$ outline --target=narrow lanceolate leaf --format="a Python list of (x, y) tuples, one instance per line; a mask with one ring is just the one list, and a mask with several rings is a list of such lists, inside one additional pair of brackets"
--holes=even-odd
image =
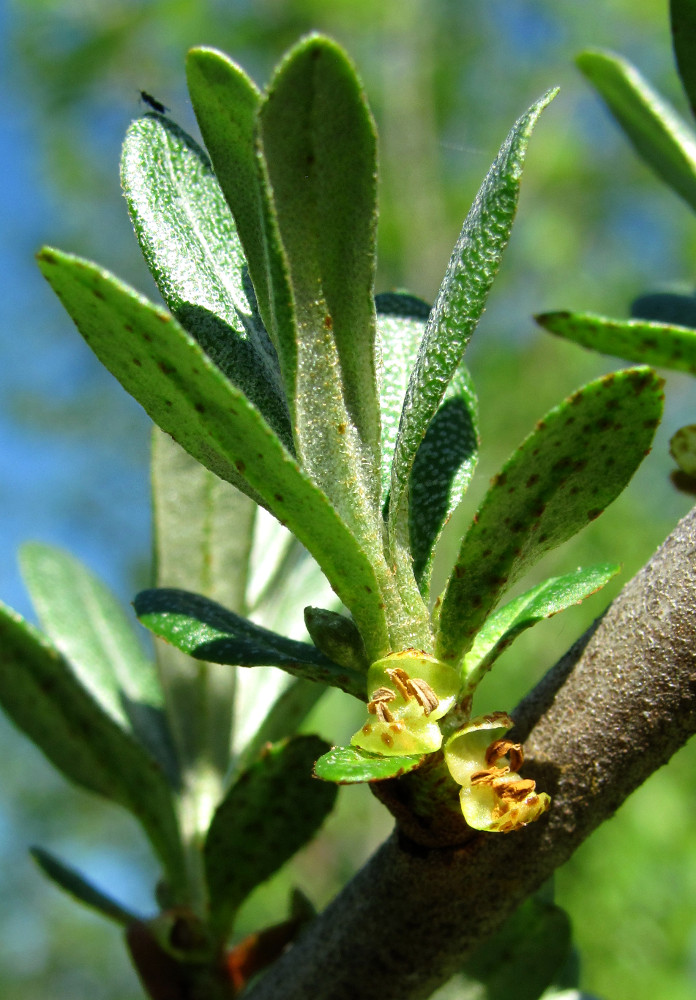
[(263, 164), (258, 155), (256, 130), (257, 114), (261, 99), (260, 91), (241, 68), (220, 51), (203, 47), (190, 50), (187, 59), (187, 82), (196, 117), (219, 182), (234, 218), (247, 262), (260, 313), (279, 354), (286, 383), (293, 385), (296, 361), (295, 320), (286, 259), (279, 239)]
[[(464, 495), (475, 469), (478, 443), (476, 398), (467, 369), (461, 364), (446, 389), (444, 397), (420, 445), (411, 474), (409, 502), (402, 503), (398, 530), (404, 537), (399, 549), (405, 556), (404, 585), (414, 573), (422, 596), (427, 599), (434, 547), (449, 517)], [(380, 389), (382, 414), (382, 483), (385, 499), (389, 491), (391, 468), (399, 421), (410, 377), (426, 327), (430, 308), (421, 300), (402, 294), (395, 293), (377, 296), (378, 330), (383, 361), (383, 371)]]
[(316, 559), (345, 605), (350, 609), (367, 642), (378, 651), (387, 645), (385, 614), (379, 598), (380, 590), (373, 563), (331, 506), (324, 494), (309, 481), (260, 415), (237, 388), (233, 386), (171, 315), (158, 308), (94, 264), (47, 248), (39, 256), (40, 267), (98, 358), (141, 404), (156, 423), (216, 475), (262, 497), (264, 504), (296, 535)]
[(470, 647), (475, 636), (504, 591), (546, 552), (564, 542), (597, 516), (619, 495), (648, 451), (662, 411), (662, 382), (651, 369), (641, 368), (615, 372), (584, 387), (546, 415), (503, 467), (491, 486), (464, 539), (440, 607), (438, 640), (435, 655), (445, 661), (459, 661)]
[(334, 503), (345, 521), (363, 534), (368, 523), (378, 535), (380, 425), (375, 363), (375, 325), (374, 290), (376, 214), (376, 137), (374, 124), (355, 71), (341, 48), (328, 39), (314, 35), (300, 42), (280, 64), (259, 111), (260, 138), (282, 242), (287, 258), (297, 321), (297, 365), (294, 389), (296, 442), (303, 466)]
[(244, 666), (277, 666), (297, 676), (335, 686), (363, 700), (366, 696), (364, 674), (334, 663), (309, 644), (289, 639), (263, 628), (199, 595), (176, 589), (145, 590), (137, 596), (134, 603), (138, 618), (154, 633), (195, 658), (211, 662)]
[(57, 548), (37, 543), (23, 545), (20, 555), (22, 573), (42, 626), (50, 638), (69, 663), (76, 677), (103, 709), (126, 730), (143, 743), (158, 761), (174, 784), (178, 784), (178, 770), (170, 733), (163, 712), (163, 693), (153, 664), (145, 654), (131, 623), (114, 595), (75, 558)]
[(286, 742), (268, 747), (256, 762), (235, 781), (213, 817), (204, 847), (205, 870), (209, 889), (211, 915), (214, 926), (223, 934), (229, 930), (237, 909), (251, 891), (275, 872), (300, 848), (314, 836), (333, 806), (337, 789), (315, 780), (312, 774), (313, 763), (327, 748), (326, 742), (314, 736), (298, 736)]
[(183, 867), (177, 824), (168, 782), (155, 760), (110, 717), (101, 708), (77, 679), (65, 659), (41, 634), (10, 609), (0, 610), (0, 704), (12, 720), (68, 779), (125, 807), (139, 820), (177, 889)]
[(696, 3), (692, 0), (670, 0), (670, 9), (672, 40), (678, 70), (693, 112), (696, 114)]
[(417, 768), (423, 760), (425, 755), (397, 756), (384, 757), (353, 746), (335, 747), (317, 760), (314, 769), (316, 777), (328, 782), (334, 782), (338, 784), (347, 784), (379, 781), (399, 777)]
[(412, 468), (408, 509), (409, 519), (410, 548), (413, 559), (413, 571), (424, 597), (428, 596), (434, 549), (450, 516), (464, 495), (473, 475), (478, 460), (477, 400), (468, 370), (461, 365), (445, 390), (445, 395), (428, 428), (419, 448)]
[(580, 69), (597, 90), (639, 154), (651, 168), (694, 208), (696, 208), (696, 135), (671, 106), (655, 91), (634, 66), (617, 55), (603, 51), (587, 51), (578, 56), (577, 63)]
[(208, 159), (194, 140), (168, 119), (150, 115), (131, 123), (122, 151), (121, 178), (133, 225), (146, 261), (170, 310), (232, 383), (246, 395), (289, 449), (293, 447), (288, 407), (283, 393), (277, 355), (259, 316), (245, 258), (230, 210)]
[[(170, 437), (155, 427), (153, 432), (151, 471), (153, 512), (155, 579), (159, 587), (187, 586), (241, 613), (247, 611), (245, 600), (255, 517), (259, 508), (252, 500), (202, 466)], [(162, 643), (157, 645), (157, 656), (167, 704), (167, 713), (184, 769), (191, 771), (200, 760), (216, 769), (221, 780), (229, 766), (235, 695), (235, 674), (190, 658), (175, 648)]]
[(42, 848), (34, 847), (29, 851), (45, 875), (66, 892), (84, 905), (123, 926), (127, 926), (142, 917), (127, 909), (88, 880), (79, 872)]
[(574, 604), (579, 604), (586, 598), (600, 590), (620, 569), (619, 565), (603, 564), (546, 580), (491, 614), (476, 637), (462, 664), (462, 684), (466, 691), (473, 691), (491, 665), (522, 631)]
[(592, 314), (556, 312), (536, 316), (536, 321), (550, 332), (594, 350), (640, 363), (664, 367), (696, 374), (696, 329), (636, 319), (618, 320)]
[(381, 357), (380, 378), (382, 503), (388, 499), (391, 480), (391, 469), (401, 413), (408, 384), (430, 312), (430, 306), (416, 297), (400, 293), (383, 293), (376, 296), (377, 322), (377, 334)]
[[(477, 1000), (508, 1000), (512, 995), (517, 1000), (538, 1000), (541, 996), (547, 997), (546, 989), (552, 985), (568, 959), (571, 949), (571, 925), (567, 915), (559, 906), (534, 897), (524, 902), (505, 923), (499, 932), (477, 949), (462, 968), (465, 978), (463, 997), (475, 996)], [(563, 996), (570, 1000), (570, 995), (581, 1000), (580, 994), (572, 990), (570, 994), (559, 994), (558, 1000)]]
[(407, 494), (411, 470), (418, 448), (453, 376), (458, 367), (467, 344), (484, 308), (488, 292), (499, 267), (504, 249), (507, 244), (516, 211), (523, 164), (530, 135), (542, 111), (555, 95), (556, 91), (549, 91), (520, 118), (507, 137), (489, 171), (464, 223), (462, 231), (453, 251), (444, 280), (429, 319), (405, 399), (392, 468), (390, 514), (390, 532), (398, 522), (400, 505)]

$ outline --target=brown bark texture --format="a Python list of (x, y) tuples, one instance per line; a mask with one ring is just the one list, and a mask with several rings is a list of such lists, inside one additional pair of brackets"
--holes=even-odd
[(330, 905), (248, 994), (249, 1000), (421, 1000), (449, 978), (478, 944), (497, 930), (520, 902), (542, 885), (600, 823), (611, 816), (630, 793), (677, 751), (696, 730), (696, 508), (681, 521), (647, 565), (630, 581), (605, 614), (517, 707), (512, 738), (524, 738), (527, 761), (523, 773), (552, 795), (551, 809), (539, 822), (513, 834), (473, 834), (469, 842), (454, 848), (426, 850), (395, 831)]

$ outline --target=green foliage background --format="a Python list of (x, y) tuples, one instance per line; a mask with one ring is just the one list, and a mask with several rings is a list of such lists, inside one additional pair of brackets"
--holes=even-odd
[[(28, 257), (41, 239), (93, 258), (152, 295), (118, 188), (118, 149), (129, 120), (140, 113), (138, 89), (155, 94), (184, 128), (197, 134), (185, 87), (183, 60), (188, 46), (207, 43), (226, 50), (262, 83), (280, 54), (302, 33), (314, 28), (336, 36), (360, 68), (380, 131), (380, 291), (400, 286), (431, 301), (472, 197), (511, 122), (543, 91), (558, 83), (563, 89), (532, 139), (522, 190), (519, 218), (486, 314), (468, 353), (481, 404), (482, 456), (467, 513), (505, 457), (544, 412), (579, 385), (617, 365), (538, 331), (530, 314), (563, 307), (625, 316), (630, 299), (647, 290), (679, 284), (692, 291), (696, 230), (681, 204), (640, 164), (572, 64), (583, 47), (609, 46), (631, 59), (680, 110), (686, 110), (672, 64), (666, 4), (642, 0), (426, 0), (243, 0), (239, 2), (16, 0), (5, 9), (7, 55), (3, 82), (12, 107), (30, 123), (36, 163), (32, 179), (52, 206), (50, 230), (18, 237), (17, 249)], [(114, 930), (66, 901), (35, 872), (25, 852), (29, 842), (40, 841), (145, 907), (153, 867), (125, 815), (64, 786), (32, 748), (1, 722), (0, 899), (0, 994), (18, 1000), (88, 996), (97, 1000), (135, 1000), (140, 991)], [(688, 746), (587, 843), (557, 878), (558, 901), (570, 911), (583, 958), (583, 987), (599, 996), (688, 1000), (696, 987), (696, 780), (696, 749)], [(45, 346), (47, 314), (53, 351), (78, 352), (85, 369), (82, 395), (54, 400), (44, 386), (6, 394), (15, 422), (55, 435), (57, 426), (79, 443), (86, 426), (107, 454), (127, 453), (144, 489), (147, 475), (147, 427), (129, 399), (98, 370), (36, 272), (31, 293), (41, 300), (40, 327), (30, 313), (18, 333), (34, 351)], [(667, 440), (693, 413), (693, 381), (669, 373), (666, 417), (652, 454), (623, 498), (579, 537), (541, 563), (537, 578), (601, 560), (622, 560), (625, 568), (612, 593), (641, 565), (691, 503), (670, 487)], [(389, 829), (389, 818), (364, 788), (349, 788), (322, 838), (297, 859), (292, 877), (322, 906)], [(605, 593), (518, 639), (507, 663), (484, 683), (478, 709), (508, 709), (603, 608)], [(104, 558), (131, 571), (124, 599), (147, 581), (147, 551), (123, 557), (122, 540), (99, 513), (124, 499), (99, 493), (99, 484), (83, 480), (71, 487), (76, 522), (89, 525)], [(344, 742), (359, 723), (360, 707), (333, 692), (309, 724), (335, 743)], [(250, 905), (249, 927), (281, 918), (291, 877), (285, 873), (260, 891)], [(64, 505), (65, 498), (45, 495), (42, 503)]]

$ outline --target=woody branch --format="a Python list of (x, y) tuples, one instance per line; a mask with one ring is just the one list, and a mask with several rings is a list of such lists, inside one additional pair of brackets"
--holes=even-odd
[(525, 739), (526, 774), (537, 779), (538, 786), (553, 795), (549, 816), (514, 834), (477, 834), (460, 847), (425, 851), (394, 833), (316, 921), (249, 994), (249, 1000), (397, 1000), (422, 1000), (454, 973), (479, 942), (497, 930), (510, 913), (568, 859), (581, 842), (696, 731), (696, 509), (681, 521), (647, 565), (629, 582), (599, 623), (555, 666), (513, 713), (517, 726), (510, 738)]

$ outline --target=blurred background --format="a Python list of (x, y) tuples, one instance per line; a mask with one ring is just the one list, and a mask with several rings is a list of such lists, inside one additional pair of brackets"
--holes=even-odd
[[(131, 232), (117, 177), (120, 142), (130, 120), (143, 112), (138, 91), (153, 93), (184, 128), (198, 135), (185, 87), (184, 55), (196, 43), (226, 50), (262, 85), (283, 51), (309, 29), (330, 33), (347, 48), (359, 68), (379, 127), (381, 171), (378, 291), (402, 286), (432, 302), (470, 202), (511, 123), (547, 88), (560, 84), (561, 93), (539, 123), (530, 146), (516, 229), (468, 358), (480, 395), (483, 444), (477, 481), (457, 521), (465, 524), (490, 477), (543, 413), (583, 382), (620, 365), (554, 339), (534, 327), (533, 313), (563, 307), (627, 316), (631, 298), (658, 287), (693, 291), (696, 228), (690, 212), (641, 165), (572, 62), (583, 47), (609, 47), (628, 57), (686, 115), (686, 106), (672, 62), (666, 0), (381, 0), (13, 0), (0, 0), (0, 284), (0, 598), (31, 619), (32, 613), (17, 570), (16, 548), (30, 538), (62, 545), (80, 557), (127, 602), (149, 579), (148, 420), (90, 353), (33, 265), (33, 254), (43, 242), (95, 259), (147, 294), (156, 295)], [(126, 815), (67, 787), (26, 740), (0, 718), (0, 995), (17, 1000), (135, 1000), (142, 995), (114, 928), (75, 905), (39, 876), (26, 851), (37, 842), (85, 870), (125, 901), (148, 911), (155, 874), (151, 859)], [(582, 957), (583, 987), (603, 998), (691, 1000), (696, 991), (696, 747), (690, 746), (650, 780), (557, 876), (557, 900), (570, 911)], [(680, 424), (696, 421), (696, 387), (689, 377), (667, 374), (667, 413), (652, 453), (621, 499), (579, 538), (545, 559), (534, 579), (596, 561), (622, 561), (624, 582), (639, 568), (693, 502), (670, 485), (667, 441)], [(321, 839), (251, 901), (244, 914), (242, 931), (282, 918), (289, 885), (297, 882), (321, 907), (386, 834), (390, 821), (365, 788), (342, 789), (340, 807)], [(509, 709), (602, 610), (621, 584), (527, 634), (516, 643), (483, 686), (479, 709)], [(359, 707), (333, 694), (311, 723), (335, 743), (357, 728)], [(441, 573), (454, 554), (455, 523), (441, 557)]]

